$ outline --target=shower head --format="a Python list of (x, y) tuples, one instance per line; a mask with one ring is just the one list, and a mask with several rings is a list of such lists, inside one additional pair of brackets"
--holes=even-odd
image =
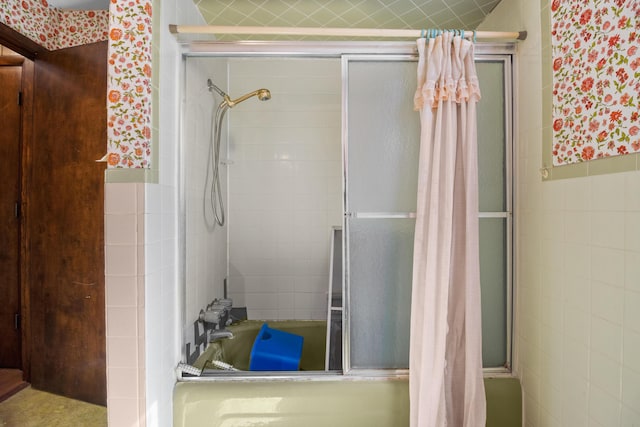
[(264, 88), (258, 90), (257, 96), (260, 101), (266, 101), (271, 99), (271, 94), (269, 90)]
[(271, 99), (271, 92), (267, 89), (262, 88), (246, 94), (234, 100), (232, 100), (227, 97), (225, 100), (230, 108), (232, 108), (236, 105), (256, 95), (259, 100), (264, 101)]

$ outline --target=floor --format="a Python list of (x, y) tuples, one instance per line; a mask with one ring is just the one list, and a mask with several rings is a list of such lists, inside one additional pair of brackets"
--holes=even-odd
[(106, 407), (91, 404), (63, 397), (33, 389), (29, 386), (0, 403), (0, 427), (68, 427), (72, 426), (95, 427), (107, 427), (107, 414)]
[(22, 380), (23, 374), (21, 370), (17, 369), (0, 369), (0, 402), (1, 402), (28, 386), (28, 383)]

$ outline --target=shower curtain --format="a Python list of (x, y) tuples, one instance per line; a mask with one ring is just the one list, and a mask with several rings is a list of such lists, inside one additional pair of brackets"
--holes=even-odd
[(480, 427), (485, 425), (486, 415), (482, 365), (479, 250), (476, 106), (480, 93), (475, 69), (473, 43), (451, 33), (446, 33), (435, 38), (418, 40), (418, 87), (414, 101), (421, 118), (421, 141), (419, 165), (418, 197), (414, 249), (411, 318), (410, 353), (410, 414), (412, 427)]

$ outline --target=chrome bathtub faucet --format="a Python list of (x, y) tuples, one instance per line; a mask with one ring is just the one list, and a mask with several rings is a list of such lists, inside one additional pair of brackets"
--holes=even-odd
[(210, 343), (222, 340), (223, 339), (233, 339), (234, 337), (233, 333), (230, 331), (225, 329), (222, 329), (218, 330), (213, 330), (211, 333), (209, 341)]

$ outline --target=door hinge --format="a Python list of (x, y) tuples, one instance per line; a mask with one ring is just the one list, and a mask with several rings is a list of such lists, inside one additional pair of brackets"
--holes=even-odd
[(15, 330), (20, 330), (21, 326), (21, 315), (18, 313), (16, 313), (14, 317), (14, 326)]
[(22, 103), (23, 94), (20, 90), (20, 92), (18, 92), (18, 105), (20, 105), (21, 107)]
[(20, 218), (21, 216), (21, 204), (18, 200), (17, 202), (16, 200), (14, 210), (15, 218)]

